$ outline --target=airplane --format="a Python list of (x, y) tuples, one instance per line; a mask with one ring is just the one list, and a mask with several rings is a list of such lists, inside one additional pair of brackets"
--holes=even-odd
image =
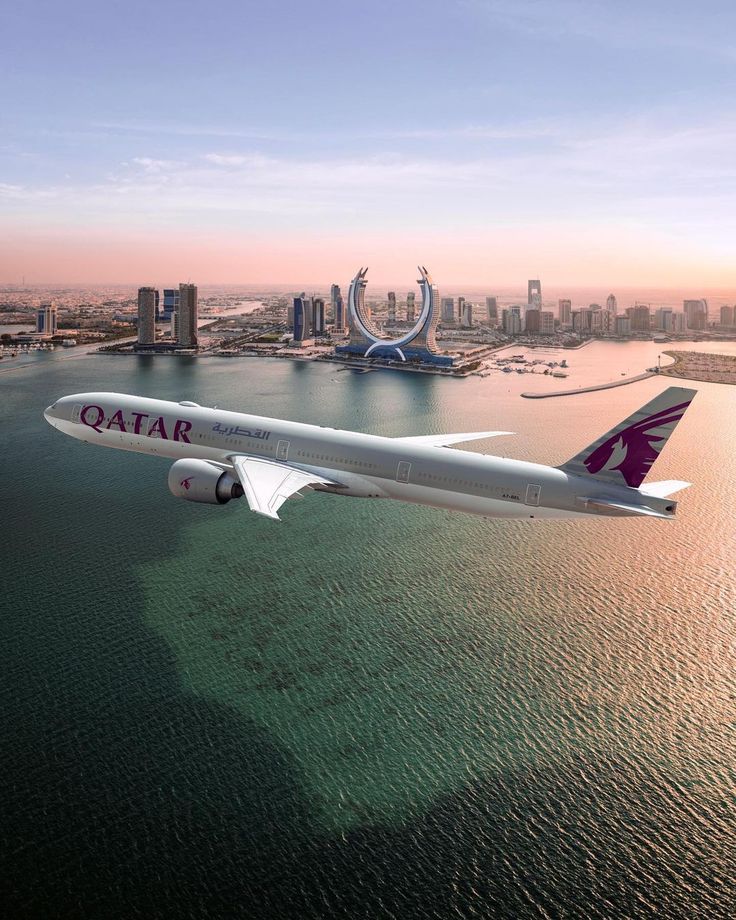
[(221, 505), (243, 496), (251, 511), (276, 520), (283, 502), (307, 489), (363, 498), (388, 498), (495, 518), (579, 518), (592, 515), (674, 518), (677, 504), (668, 497), (691, 484), (675, 480), (647, 483), (643, 481), (697, 391), (672, 386), (562, 465), (554, 467), (456, 449), (453, 445), (512, 433), (493, 431), (399, 437), (385, 437), (204, 407), (190, 401), (175, 402), (118, 393), (92, 392), (61, 397), (43, 412), (47, 421), (62, 432), (87, 443), (174, 459), (167, 478), (171, 494), (188, 501)]

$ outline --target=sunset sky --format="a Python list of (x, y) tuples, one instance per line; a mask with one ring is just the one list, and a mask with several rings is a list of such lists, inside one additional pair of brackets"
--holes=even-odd
[(728, 2), (549, 0), (326, 0), (178, 2), (7, 0), (0, 15), (0, 282), (152, 282), (171, 281), (282, 283), (345, 282), (359, 265), (370, 264), (372, 281), (413, 281), (416, 262), (426, 264), (441, 284), (503, 284), (539, 277), (552, 284), (736, 286), (736, 4)]

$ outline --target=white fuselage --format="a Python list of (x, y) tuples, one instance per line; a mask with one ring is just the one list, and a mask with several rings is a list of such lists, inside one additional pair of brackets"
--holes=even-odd
[(82, 441), (107, 447), (151, 454), (177, 460), (185, 458), (208, 460), (227, 465), (234, 454), (258, 457), (315, 473), (337, 484), (317, 486), (319, 490), (352, 496), (389, 498), (492, 517), (513, 518), (570, 517), (597, 513), (588, 507), (591, 498), (623, 499), (641, 504), (643, 499), (637, 490), (575, 476), (556, 468), (449, 448), (412, 443), (396, 439), (198, 406), (123, 394), (99, 392), (64, 396), (46, 410), (45, 416), (52, 426)]

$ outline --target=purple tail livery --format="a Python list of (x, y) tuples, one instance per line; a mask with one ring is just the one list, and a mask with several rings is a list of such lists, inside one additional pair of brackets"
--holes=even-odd
[(683, 416), (697, 391), (680, 387), (670, 387), (562, 466), (562, 470), (579, 475), (587, 475), (636, 488), (641, 485), (679, 421)]

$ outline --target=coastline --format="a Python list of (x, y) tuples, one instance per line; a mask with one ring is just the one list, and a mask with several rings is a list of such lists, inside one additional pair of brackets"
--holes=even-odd
[(703, 352), (685, 351), (666, 351), (662, 353), (674, 359), (674, 363), (662, 369), (661, 373), (667, 376), (704, 382), (732, 385), (736, 385), (736, 356), (730, 356)]

